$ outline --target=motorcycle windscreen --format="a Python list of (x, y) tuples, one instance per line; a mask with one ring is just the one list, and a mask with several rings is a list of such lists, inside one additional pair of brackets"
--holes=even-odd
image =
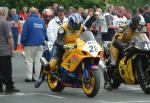
[(82, 49), (82, 50), (87, 52), (91, 54), (91, 56), (96, 57), (101, 50), (102, 52), (102, 50), (101, 46), (97, 43), (93, 34), (91, 31), (86, 31), (82, 33), (80, 37), (80, 39), (84, 41), (85, 43), (85, 44)]
[(144, 33), (139, 33), (132, 38), (132, 42), (136, 43), (135, 44), (135, 47), (138, 49), (149, 51), (150, 51), (150, 42), (146, 34)]

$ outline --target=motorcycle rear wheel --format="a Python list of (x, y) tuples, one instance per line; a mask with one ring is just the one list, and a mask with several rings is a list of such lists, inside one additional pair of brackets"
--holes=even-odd
[(52, 78), (52, 76), (53, 75), (49, 74), (47, 76), (47, 82), (50, 89), (54, 92), (62, 92), (64, 89), (64, 87), (57, 78)]
[(100, 70), (98, 69), (96, 70), (89, 70), (89, 74), (88, 72), (89, 76), (89, 78), (88, 82), (89, 80), (88, 84), (84, 78), (83, 77), (82, 83), (82, 87), (84, 92), (88, 97), (92, 97), (96, 96), (96, 95), (98, 92), (100, 88)]

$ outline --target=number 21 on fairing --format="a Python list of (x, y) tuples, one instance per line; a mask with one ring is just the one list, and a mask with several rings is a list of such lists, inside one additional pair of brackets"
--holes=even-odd
[(94, 45), (90, 45), (89, 48), (90, 48), (90, 52), (98, 52), (98, 50), (97, 46)]

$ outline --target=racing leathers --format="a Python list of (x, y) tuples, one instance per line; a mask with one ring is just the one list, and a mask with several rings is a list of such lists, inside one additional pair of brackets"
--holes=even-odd
[(68, 23), (64, 23), (62, 26), (62, 27), (59, 28), (56, 41), (55, 41), (52, 51), (52, 56), (49, 62), (50, 71), (54, 72), (55, 70), (56, 72), (56, 65), (58, 62), (59, 60), (61, 63), (61, 60), (65, 50), (64, 49), (64, 45), (67, 44), (72, 43), (76, 43), (76, 41), (82, 33), (84, 31), (84, 27), (82, 24), (79, 30), (74, 30), (69, 27)]

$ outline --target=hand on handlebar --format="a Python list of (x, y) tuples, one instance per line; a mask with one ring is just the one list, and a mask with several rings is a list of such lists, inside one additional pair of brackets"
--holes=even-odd
[(77, 47), (77, 45), (76, 44), (72, 45), (70, 45), (66, 44), (66, 46), (65, 44), (63, 48), (68, 51), (69, 50), (71, 50)]

